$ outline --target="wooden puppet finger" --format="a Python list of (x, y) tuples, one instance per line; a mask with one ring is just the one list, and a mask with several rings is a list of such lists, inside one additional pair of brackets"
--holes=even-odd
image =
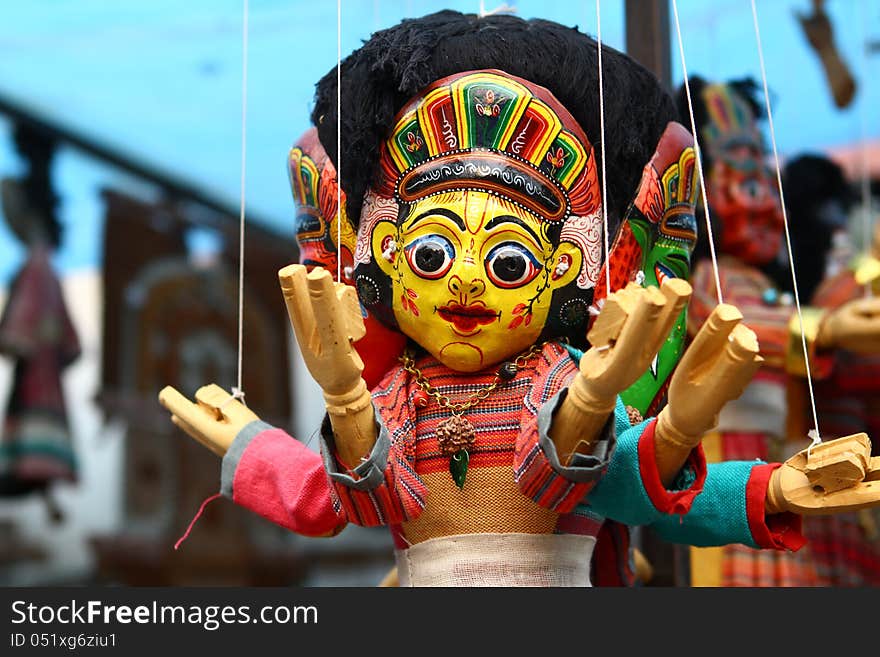
[(688, 302), (692, 294), (693, 290), (691, 285), (686, 280), (678, 278), (666, 278), (663, 282), (660, 288), (661, 293), (663, 293), (669, 303), (675, 307), (671, 311), (676, 316)]
[(653, 355), (659, 351), (671, 332), (676, 321), (690, 298), (692, 291), (691, 285), (682, 279), (666, 279), (661, 286), (660, 291), (666, 302), (655, 322), (650, 328), (651, 332), (645, 339), (645, 349)]
[(166, 386), (159, 392), (158, 399), (160, 404), (174, 415), (183, 415), (189, 413), (198, 411), (197, 406), (172, 386)]
[(741, 312), (736, 307), (729, 304), (719, 304), (711, 313), (684, 354), (678, 368), (684, 370), (701, 368), (705, 363), (711, 362), (716, 354), (726, 348), (728, 337), (733, 330), (741, 321), (743, 317)]
[(161, 404), (172, 413), (172, 418), (176, 417), (184, 422), (190, 427), (204, 434), (210, 433), (210, 426), (218, 421), (215, 412), (199, 403), (193, 403), (171, 386), (166, 386), (160, 393), (159, 399)]
[(222, 422), (228, 425), (240, 428), (252, 421), (259, 419), (257, 415), (238, 399), (234, 398), (232, 394), (216, 384), (210, 384), (199, 389), (195, 395), (197, 403), (217, 422)]
[[(294, 264), (281, 269), (278, 274), (290, 321), (298, 342), (302, 348), (307, 344), (310, 338), (315, 332), (315, 325), (311, 302), (306, 281), (307, 271), (304, 265)], [(304, 354), (304, 358), (308, 358), (308, 354)]]
[(363, 338), (366, 333), (362, 312), (355, 288), (349, 285), (343, 283), (335, 282), (335, 287), (336, 295), (341, 309), (345, 318), (346, 331), (350, 340), (355, 342)]
[(347, 354), (351, 349), (351, 341), (347, 331), (345, 314), (337, 296), (332, 276), (328, 271), (322, 268), (316, 268), (307, 275), (307, 283), (316, 329), (314, 336), (315, 340), (313, 350), (320, 354), (326, 351), (332, 353)]
[(172, 422), (198, 443), (207, 448), (219, 456), (224, 456), (225, 450), (217, 444), (211, 440), (204, 434), (176, 415), (171, 415)]
[(224, 421), (224, 408), (229, 402), (231, 394), (216, 384), (209, 384), (198, 389), (195, 394), (196, 402), (217, 421)]
[(657, 350), (651, 351), (652, 344), (646, 344), (645, 336), (653, 336), (654, 326), (660, 317), (667, 302), (666, 297), (655, 287), (649, 287), (641, 290), (634, 307), (627, 318), (617, 340), (618, 345), (623, 344), (631, 345), (631, 348), (638, 348), (642, 350), (642, 356), (651, 359)]
[(742, 324), (737, 324), (733, 329), (720, 357), (713, 365), (711, 375), (718, 383), (719, 395), (725, 402), (739, 397), (759, 367), (761, 363), (757, 338), (753, 331)]

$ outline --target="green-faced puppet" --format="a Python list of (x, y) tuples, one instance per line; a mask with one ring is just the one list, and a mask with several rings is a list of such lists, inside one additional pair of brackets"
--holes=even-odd
[[(628, 282), (635, 281), (643, 285), (659, 286), (665, 278), (689, 278), (692, 253), (696, 242), (695, 200), (697, 188), (694, 175), (695, 159), (692, 136), (680, 124), (670, 124), (659, 141), (657, 151), (645, 167), (635, 200), (628, 208), (610, 252), (609, 265), (612, 292), (625, 287)], [(633, 417), (653, 415), (662, 401), (668, 381), (684, 348), (687, 308), (685, 308), (649, 370), (634, 384), (620, 395)], [(596, 286), (596, 305), (601, 306), (605, 296), (605, 267)]]

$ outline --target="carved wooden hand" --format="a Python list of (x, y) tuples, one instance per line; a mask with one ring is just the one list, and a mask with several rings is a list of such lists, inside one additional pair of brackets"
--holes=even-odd
[(191, 402), (175, 388), (167, 385), (159, 394), (159, 403), (172, 413), (172, 421), (194, 439), (222, 458), (237, 435), (249, 423), (259, 419), (257, 415), (215, 383), (199, 388), (195, 395), (196, 403)]
[(839, 347), (858, 353), (880, 353), (880, 298), (873, 297), (854, 300), (850, 301), (831, 312), (823, 322), (817, 338), (817, 344), (821, 347)]
[(669, 334), (676, 319), (689, 298), (692, 290), (689, 284), (681, 279), (667, 279), (659, 290), (655, 287), (644, 288), (634, 283), (608, 297), (602, 310), (588, 336), (592, 346), (581, 359), (579, 372), (570, 385), (566, 398), (556, 412), (550, 433), (562, 463), (567, 464), (575, 453), (590, 453), (593, 444), (614, 407), (617, 394), (635, 382), (648, 367)]
[(759, 345), (755, 334), (741, 323), (743, 316), (737, 308), (728, 304), (720, 304), (712, 312), (686, 351), (673, 374), (668, 391), (668, 403), (658, 417), (658, 431), (672, 441), (690, 447), (696, 446), (704, 434), (715, 426), (719, 412), (727, 402), (740, 396), (763, 360), (759, 354)]
[(862, 433), (822, 443), (809, 450), (803, 450), (788, 460), (772, 474), (764, 510), (768, 513), (788, 511), (803, 515), (821, 515), (853, 511), (880, 505), (880, 457), (871, 457), (871, 444), (866, 434)]
[(279, 271), (279, 279), (290, 319), (304, 360), (312, 376), (322, 389), (336, 440), (337, 457), (348, 467), (353, 468), (371, 450), (376, 438), (376, 426), (369, 392), (362, 377), (363, 362), (351, 343), (365, 336), (365, 328), (354, 288), (334, 282), (329, 272), (319, 266), (308, 273), (304, 265), (291, 265)]
[(307, 273), (306, 266), (295, 264), (279, 270), (279, 278), (290, 320), (305, 363), (313, 377), (325, 393), (332, 395), (346, 394), (357, 386), (364, 363), (351, 344), (365, 335), (365, 329), (354, 288), (333, 281), (331, 273), (319, 266)]
[(583, 356), (580, 363), (580, 375), (583, 379), (585, 388), (593, 398), (614, 401), (616, 395), (634, 383), (648, 368), (672, 329), (676, 319), (692, 293), (691, 286), (682, 279), (666, 279), (660, 289), (653, 287), (644, 288), (634, 283), (608, 297), (588, 336), (592, 347)]

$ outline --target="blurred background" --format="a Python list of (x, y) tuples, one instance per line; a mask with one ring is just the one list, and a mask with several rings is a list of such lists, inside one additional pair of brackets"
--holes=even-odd
[[(350, 527), (333, 540), (300, 538), (222, 500), (211, 503), (179, 551), (172, 550), (203, 500), (218, 491), (219, 459), (175, 429), (155, 399), (159, 388), (171, 382), (188, 395), (208, 380), (229, 387), (236, 383), (243, 6), (242, 0), (126, 0), (35, 0), (0, 3), (0, 165), (4, 221), (0, 223), (0, 349), (0, 413), (8, 440), (39, 381), (51, 410), (42, 428), (53, 436), (55, 461), (35, 462), (39, 484), (0, 483), (0, 585), (113, 584), (243, 584), (376, 585), (392, 564), (389, 532)], [(261, 416), (317, 449), (314, 435), (323, 414), (322, 398), (295, 354), (274, 272), (297, 257), (286, 157), (290, 145), (307, 129), (314, 83), (337, 63), (336, 3), (295, 0), (252, 0), (249, 4), (244, 390)], [(839, 57), (852, 77), (853, 88), (835, 97), (825, 65), (795, 15), (812, 9), (810, 0), (758, 0), (761, 31), (780, 153), (787, 159), (809, 151), (839, 162), (855, 186), (865, 176), (880, 177), (880, 0), (830, 0), (825, 4)], [(760, 75), (749, 0), (679, 0), (679, 9), (688, 73), (717, 81)], [(653, 70), (672, 90), (683, 80), (675, 29), (668, 0), (605, 0), (602, 4), (602, 41), (629, 53)], [(478, 0), (342, 0), (342, 56), (374, 32), (402, 20), (446, 8), (477, 13)], [(506, 3), (522, 18), (542, 17), (596, 34), (595, 2), (521, 1)], [(28, 372), (33, 344), (47, 339), (66, 356)], [(33, 212), (44, 216), (46, 252), (34, 249)]]

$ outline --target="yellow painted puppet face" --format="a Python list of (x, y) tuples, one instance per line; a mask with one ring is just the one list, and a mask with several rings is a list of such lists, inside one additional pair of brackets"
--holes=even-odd
[(515, 356), (536, 342), (546, 322), (553, 291), (571, 282), (580, 271), (582, 255), (577, 247), (565, 241), (554, 247), (545, 235), (542, 222), (535, 215), (504, 199), (482, 191), (460, 191), (435, 195), (412, 203), (408, 216), (398, 226), (385, 220), (375, 227), (372, 237), (372, 253), (382, 270), (391, 278), (394, 316), (401, 330), (447, 366), (458, 371), (477, 371)]

